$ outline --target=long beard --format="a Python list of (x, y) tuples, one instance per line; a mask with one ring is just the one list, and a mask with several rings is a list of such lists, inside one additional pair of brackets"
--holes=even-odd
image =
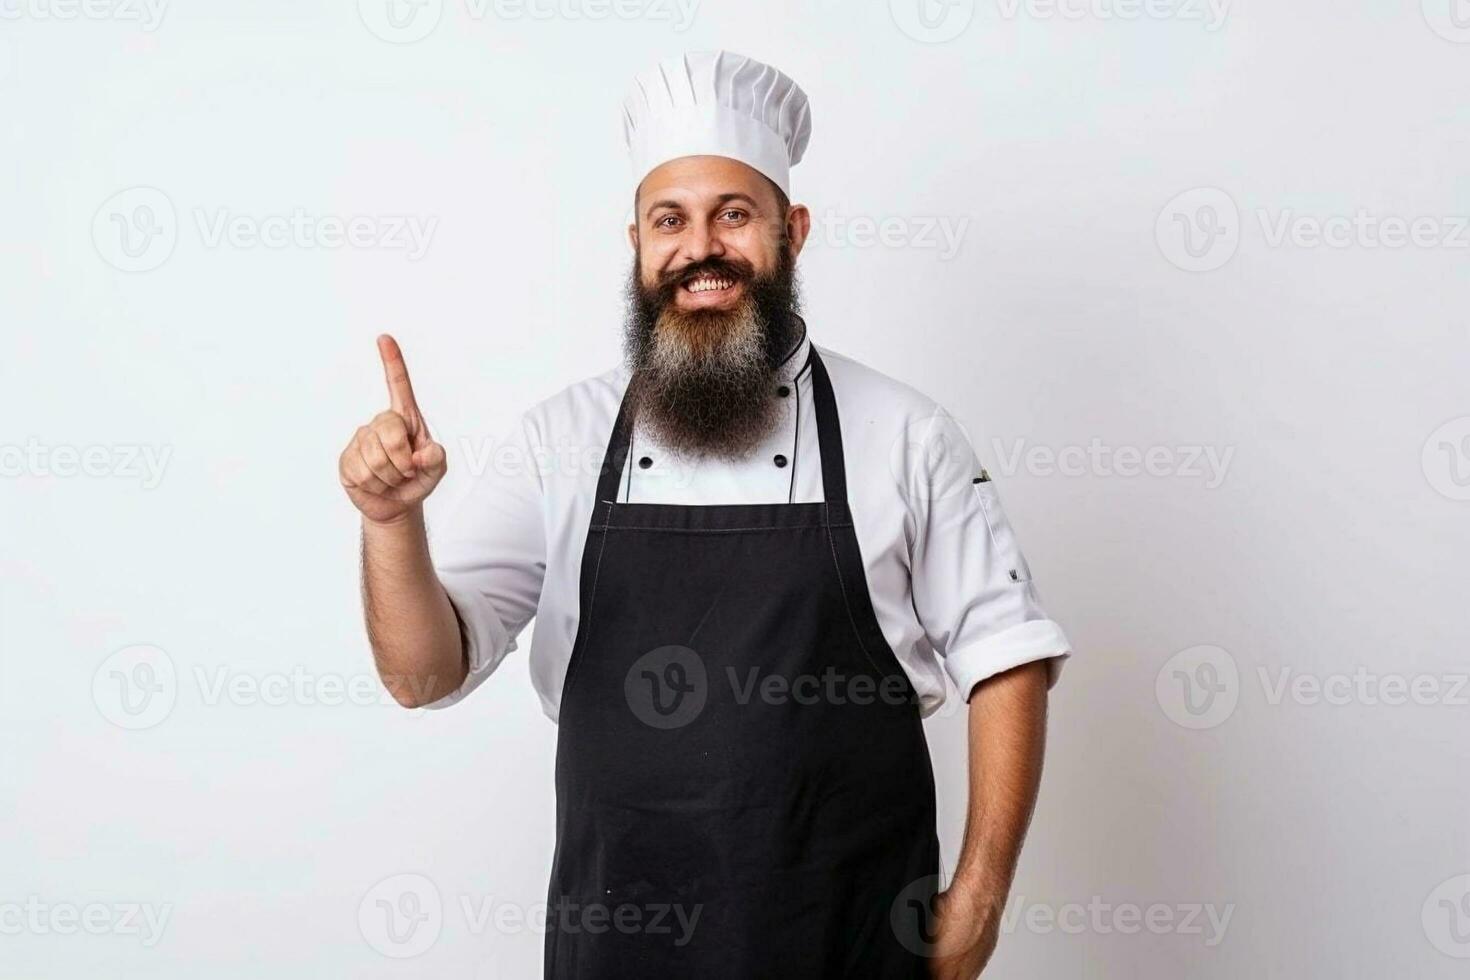
[[(775, 395), (780, 364), (799, 338), (799, 302), (794, 266), (788, 243), (782, 243), (777, 267), (767, 276), (756, 277), (747, 263), (715, 259), (691, 265), (647, 288), (641, 283), (636, 255), (629, 283), (625, 347), (632, 374), (627, 395), (635, 418), (649, 427), (661, 443), (678, 454), (738, 459), (750, 453), (772, 432), (780, 420), (782, 404)], [(676, 292), (686, 280), (701, 272), (738, 280), (746, 286), (739, 303), (730, 309), (681, 310), (673, 303)]]

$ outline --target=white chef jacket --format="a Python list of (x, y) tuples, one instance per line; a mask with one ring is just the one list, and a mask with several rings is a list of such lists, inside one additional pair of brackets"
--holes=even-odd
[[(926, 717), (946, 699), (945, 672), (966, 699), (979, 681), (1022, 664), (1046, 658), (1053, 686), (1071, 649), (1061, 627), (1044, 614), (1029, 570), (991, 482), (979, 465), (969, 440), (951, 415), (916, 390), (840, 354), (818, 347), (833, 387), (840, 422), (851, 510), (878, 624), (916, 690)], [(517, 646), (518, 633), (535, 617), (529, 661), (533, 683), (548, 717), (557, 720), (561, 691), (578, 627), (581, 561), (604, 454), (630, 374), (626, 364), (575, 384), (529, 409), (487, 458), (459, 504), (431, 532), (436, 571), (462, 624), (470, 667), (462, 686), (428, 706), (436, 709), (455, 703), (481, 684)], [(663, 448), (651, 432), (636, 424), (618, 492), (619, 502), (700, 505), (822, 501), (823, 487), (808, 355), (811, 344), (804, 325), (802, 339), (780, 368), (777, 393), (783, 409), (779, 423), (760, 447), (740, 461), (683, 458)]]

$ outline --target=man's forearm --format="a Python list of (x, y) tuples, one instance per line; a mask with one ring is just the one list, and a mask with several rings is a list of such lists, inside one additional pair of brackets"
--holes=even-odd
[(362, 582), (366, 625), (379, 675), (394, 698), (405, 707), (416, 707), (432, 702), (458, 688), (466, 676), (467, 666), (456, 615), (432, 565), (421, 506), (414, 508), (397, 521), (386, 523), (363, 520), (362, 551)]
[(1049, 669), (1044, 661), (1036, 661), (987, 679), (972, 693), (969, 710), (969, 803), (963, 845), (951, 888), (964, 890), (993, 914), (998, 914), (1008, 894), (1039, 788), (1044, 753)]

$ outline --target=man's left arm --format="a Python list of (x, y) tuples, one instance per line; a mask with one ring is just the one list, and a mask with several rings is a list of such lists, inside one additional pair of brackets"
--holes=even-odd
[(936, 898), (936, 943), (930, 966), (931, 976), (945, 980), (973, 980), (987, 964), (997, 944), (1002, 916), (1038, 793), (1044, 753), (1048, 692), (1048, 669), (1045, 661), (1033, 661), (989, 678), (978, 685), (969, 702), (969, 805), (960, 857), (950, 887)]
[(1036, 801), (1044, 749), (1048, 695), (1072, 649), (1066, 635), (1043, 609), (1031, 572), (995, 488), (956, 421), (938, 409), (927, 427), (910, 427), (923, 441), (905, 450), (924, 465), (914, 466), (908, 493), (912, 519), (910, 574), (913, 605), (931, 645), (958, 691), (968, 700), (969, 804), (962, 848), (951, 886), (935, 902), (940, 932), (937, 955), (931, 956), (932, 975), (950, 980), (972, 980), (987, 963), (999, 937), (1000, 918)]

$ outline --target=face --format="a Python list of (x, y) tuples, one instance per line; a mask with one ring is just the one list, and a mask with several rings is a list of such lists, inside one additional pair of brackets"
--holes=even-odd
[(666, 447), (688, 454), (739, 457), (759, 443), (779, 420), (775, 377), (781, 360), (799, 339), (794, 261), (810, 227), (807, 208), (785, 206), (775, 186), (757, 171), (727, 158), (703, 156), (672, 160), (648, 174), (638, 192), (635, 221), (628, 230), (636, 255), (628, 290), (629, 309), (626, 342), (632, 371), (628, 395), (640, 421), (652, 427)]
[(630, 240), (638, 254), (639, 273), (645, 289), (674, 286), (670, 300), (678, 310), (733, 310), (747, 294), (752, 278), (771, 275), (779, 265), (781, 241), (788, 241), (793, 259), (800, 252), (810, 228), (810, 216), (805, 206), (782, 207), (774, 185), (755, 169), (724, 156), (690, 156), (667, 162), (646, 175), (638, 191), (635, 221), (629, 228)]

